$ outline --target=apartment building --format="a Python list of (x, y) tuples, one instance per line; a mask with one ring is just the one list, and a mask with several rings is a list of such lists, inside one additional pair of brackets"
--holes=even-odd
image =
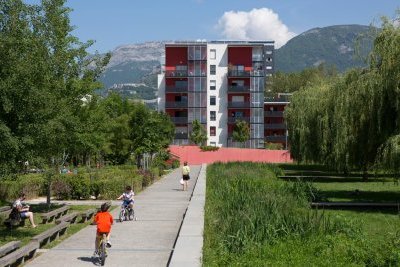
[(272, 75), (274, 62), (274, 41), (219, 41), (201, 42), (181, 42), (169, 43), (165, 45), (165, 62), (163, 62), (163, 71), (158, 78), (158, 107), (160, 111), (164, 111), (170, 116), (176, 127), (174, 144), (189, 144), (189, 135), (194, 120), (198, 120), (203, 126), (207, 133), (207, 145), (216, 146), (236, 146), (241, 145), (233, 141), (232, 135), (236, 121), (240, 119), (246, 121), (250, 127), (250, 138), (244, 146), (252, 148), (259, 148), (264, 147), (264, 137), (265, 133), (264, 124), (265, 120), (264, 111), (264, 93), (266, 77)]

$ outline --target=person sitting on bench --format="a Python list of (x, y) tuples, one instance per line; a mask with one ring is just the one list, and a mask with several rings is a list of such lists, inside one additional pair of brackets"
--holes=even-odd
[(22, 219), (29, 218), (29, 220), (32, 226), (32, 228), (36, 228), (37, 227), (34, 222), (33, 216), (33, 212), (30, 212), (29, 209), (29, 205), (25, 205), (21, 202), (26, 199), (24, 198), (26, 197), (24, 193), (21, 193), (19, 197), (13, 204), (13, 209), (17, 209), (20, 214)]

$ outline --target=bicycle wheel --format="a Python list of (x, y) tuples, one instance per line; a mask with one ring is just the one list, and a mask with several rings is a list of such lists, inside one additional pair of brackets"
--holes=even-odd
[(128, 215), (129, 219), (129, 220), (133, 220), (134, 218), (134, 209), (130, 208), (129, 211)]
[(101, 266), (104, 266), (106, 257), (107, 256), (106, 251), (106, 243), (107, 243), (106, 239), (106, 235), (104, 233), (102, 239), (101, 244), (100, 261)]
[(119, 218), (120, 222), (123, 222), (125, 218), (125, 210), (126, 209), (122, 208), (119, 214)]

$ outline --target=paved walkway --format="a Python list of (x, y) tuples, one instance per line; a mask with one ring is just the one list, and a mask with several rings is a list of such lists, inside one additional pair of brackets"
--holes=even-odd
[[(123, 222), (124, 223), (115, 222), (111, 235), (111, 241), (113, 246), (109, 251), (109, 255), (106, 261), (106, 266), (167, 266), (185, 213), (189, 203), (201, 166), (191, 166), (191, 181), (188, 191), (180, 191), (181, 187), (179, 181), (181, 175), (178, 169), (169, 174), (145, 190), (135, 197), (135, 213), (138, 219), (137, 221)], [(89, 226), (70, 237), (55, 247), (44, 253), (25, 266), (55, 267), (56, 266), (94, 266), (91, 256), (94, 250), (94, 246), (95, 226)], [(112, 211), (114, 218), (117, 218), (119, 208)]]

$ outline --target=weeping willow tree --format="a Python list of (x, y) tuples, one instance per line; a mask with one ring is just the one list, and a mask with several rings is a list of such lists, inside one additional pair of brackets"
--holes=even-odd
[(369, 57), (369, 67), (365, 69), (358, 69), (352, 70), (336, 80), (326, 80), (313, 83), (295, 93), (286, 113), (289, 131), (289, 139), (292, 157), (301, 162), (314, 162), (324, 164), (345, 172), (351, 169), (363, 170), (366, 178), (367, 171), (379, 165), (391, 170), (399, 168), (400, 112), (400, 28), (384, 17), (382, 21), (382, 28), (377, 34), (372, 52)]

